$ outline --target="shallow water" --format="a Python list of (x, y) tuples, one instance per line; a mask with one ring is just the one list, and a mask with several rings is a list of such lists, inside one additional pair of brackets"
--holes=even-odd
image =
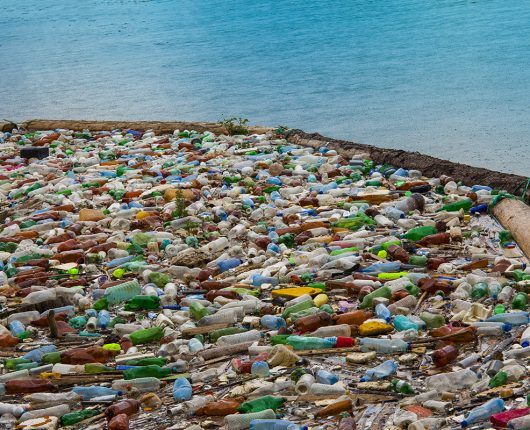
[(380, 146), (416, 150), (456, 161), (527, 175), (530, 168), (530, 157), (526, 156), (530, 134), (530, 2), (515, 0), (386, 0), (329, 1), (305, 0), (174, 0), (170, 1), (98, 0), (0, 0), (0, 117), (19, 121), (30, 118), (219, 120), (224, 116), (243, 116), (258, 124), (275, 125), (279, 124)]

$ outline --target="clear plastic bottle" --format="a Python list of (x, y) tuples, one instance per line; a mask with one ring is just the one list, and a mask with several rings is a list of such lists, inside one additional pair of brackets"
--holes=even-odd
[(227, 415), (224, 421), (224, 425), (227, 430), (242, 430), (250, 428), (250, 424), (253, 420), (262, 419), (276, 419), (276, 414), (272, 409), (268, 409), (263, 411), (259, 412), (244, 414), (235, 414)]
[(376, 379), (381, 379), (389, 376), (395, 373), (398, 367), (397, 363), (392, 360), (387, 360), (380, 365), (366, 371), (364, 376), (360, 380), (361, 382), (370, 381)]
[(141, 287), (138, 281), (135, 279), (130, 281), (117, 285), (110, 287), (105, 290), (105, 296), (109, 305), (113, 305), (124, 302), (131, 299), (135, 296), (141, 294)]
[(230, 335), (222, 336), (217, 340), (216, 344), (220, 346), (226, 346), (239, 344), (241, 343), (257, 341), (261, 339), (261, 333), (257, 330), (251, 330), (246, 332)]
[(492, 415), (499, 412), (503, 411), (505, 408), (504, 401), (500, 398), (494, 398), (481, 405), (471, 410), (465, 418), (461, 423), (461, 426), (465, 428), (472, 424), (483, 421), (487, 419)]

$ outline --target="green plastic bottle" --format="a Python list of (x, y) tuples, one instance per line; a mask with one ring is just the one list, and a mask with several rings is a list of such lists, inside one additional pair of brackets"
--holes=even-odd
[(99, 410), (89, 409), (84, 409), (77, 411), (68, 413), (62, 416), (60, 420), (62, 426), (71, 426), (80, 422), (84, 420), (92, 417), (99, 414), (100, 412)]
[(508, 379), (508, 375), (507, 373), (503, 371), (498, 371), (490, 380), (488, 386), (491, 388), (498, 387), (506, 384)]
[(169, 276), (169, 275), (158, 272), (153, 272), (149, 274), (148, 278), (149, 282), (150, 282), (154, 283), (157, 287), (162, 288), (168, 283), (172, 280)]
[(218, 339), (222, 336), (236, 334), (246, 332), (247, 330), (243, 328), (237, 327), (229, 327), (225, 328), (219, 329), (213, 331), (209, 334), (209, 338), (211, 343), (216, 343)]
[(17, 365), (23, 364), (32, 363), (32, 361), (27, 359), (19, 358), (14, 358), (12, 359), (8, 359), (5, 361), (5, 365), (6, 369), (13, 370), (15, 369)]
[(92, 307), (97, 311), (104, 310), (108, 309), (108, 301), (106, 297), (102, 297), (95, 302), (94, 303)]
[(422, 312), (419, 316), (419, 318), (423, 320), (426, 324), (428, 329), (437, 328), (442, 326), (446, 324), (445, 319), (442, 315), (430, 313), (428, 312)]
[(50, 353), (44, 354), (42, 357), (42, 364), (53, 364), (60, 363), (61, 361), (61, 353), (59, 352), (52, 352)]
[(275, 397), (269, 395), (262, 397), (242, 403), (238, 408), (239, 412), (244, 414), (258, 412), (269, 409), (275, 410), (283, 406), (286, 400), (285, 398), (281, 397)]
[(130, 334), (130, 339), (133, 345), (138, 345), (160, 340), (164, 335), (164, 330), (160, 327), (153, 327), (151, 328), (138, 330)]
[(487, 295), (488, 293), (488, 286), (486, 283), (482, 282), (478, 282), (473, 286), (471, 294), (471, 299), (472, 297), (475, 301)]
[(87, 322), (87, 318), (84, 316), (77, 316), (68, 320), (68, 324), (72, 327), (78, 330), (82, 329), (86, 326)]
[(523, 292), (520, 292), (516, 294), (511, 303), (512, 309), (515, 309), (524, 311), (527, 309), (528, 301), (528, 297), (527, 293)]
[(23, 363), (16, 365), (15, 370), (17, 371), (26, 369), (30, 370), (29, 369), (35, 368), (39, 366), (39, 363), (33, 362), (29, 362), (31, 363)]
[(358, 307), (362, 309), (367, 308), (371, 308), (373, 305), (373, 300), (378, 297), (382, 297), (390, 299), (392, 294), (390, 288), (386, 286), (383, 286), (379, 288), (368, 294), (363, 298), (362, 303)]
[(203, 306), (200, 302), (196, 301), (194, 301), (190, 303), (189, 308), (190, 316), (197, 321), (206, 316), (210, 315), (210, 313), (207, 308)]
[(355, 231), (359, 229), (365, 225), (375, 225), (376, 223), (374, 220), (362, 212), (358, 212), (355, 216), (341, 219), (334, 223), (333, 227), (346, 228), (350, 230)]
[(309, 299), (304, 301), (288, 307), (283, 310), (282, 317), (285, 319), (289, 317), (292, 313), (296, 313), (312, 307), (314, 307), (314, 303), (312, 299), (310, 301)]
[(126, 364), (128, 366), (147, 366), (151, 365), (164, 366), (167, 362), (167, 358), (163, 357), (153, 357), (151, 358), (135, 359), (127, 361)]
[(347, 247), (349, 248), (344, 248), (336, 250), (333, 250), (330, 254), (330, 256), (334, 256), (339, 255), (346, 253), (354, 252), (358, 252), (360, 250), (356, 247)]
[(415, 390), (414, 389), (408, 382), (401, 380), (397, 379), (393, 379), (391, 383), (392, 390), (403, 394), (415, 394)]
[(287, 343), (287, 339), (292, 335), (288, 334), (286, 335), (275, 335), (271, 337), (271, 345), (277, 345), (281, 344), (286, 345)]
[(409, 264), (417, 266), (426, 266), (427, 264), (427, 260), (428, 260), (427, 256), (423, 255), (412, 255), (409, 260)]
[(416, 296), (416, 297), (420, 295), (421, 291), (419, 287), (412, 283), (409, 284), (405, 286), (405, 290), (411, 295)]
[(158, 310), (160, 307), (160, 298), (157, 296), (151, 296), (137, 295), (124, 305), (124, 310), (128, 311), (143, 310)]
[(297, 312), (291, 313), (289, 317), (290, 321), (294, 323), (295, 322), (299, 319), (302, 318), (312, 315), (313, 315), (319, 312), (319, 309), (315, 307), (310, 307), (312, 308), (305, 309), (301, 311)]
[(319, 311), (322, 311), (327, 313), (331, 315), (335, 314), (335, 312), (332, 307), (328, 304), (322, 304), (324, 305), (320, 306)]
[(129, 369), (123, 372), (124, 379), (127, 380), (139, 378), (148, 377), (162, 378), (170, 375), (173, 371), (169, 368), (163, 368), (157, 365), (148, 365), (146, 366), (142, 366)]
[(97, 363), (87, 363), (89, 364), (85, 364), (84, 369), (85, 373), (88, 374), (98, 374), (106, 372), (114, 371), (114, 368), (103, 365), (105, 364)]
[(418, 241), (422, 239), (427, 236), (432, 235), (437, 233), (439, 231), (433, 226), (422, 226), (416, 227), (411, 229), (401, 236), (403, 238), (412, 241)]
[(438, 210), (438, 212), (443, 211), (453, 212), (458, 211), (461, 209), (465, 210), (463, 211), (467, 211), (473, 206), (473, 202), (470, 198), (466, 198), (461, 200), (444, 205), (441, 209)]
[(501, 314), (505, 313), (506, 311), (506, 307), (502, 304), (497, 304), (494, 309), (493, 312), (494, 315)]

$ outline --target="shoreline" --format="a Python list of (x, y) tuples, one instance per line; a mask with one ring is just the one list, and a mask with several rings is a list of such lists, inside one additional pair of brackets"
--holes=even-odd
[[(289, 129), (286, 134), (287, 140), (292, 143), (315, 148), (326, 146), (340, 152), (346, 156), (364, 156), (371, 159), (377, 163), (397, 165), (407, 168), (420, 170), (427, 176), (437, 176), (444, 175), (451, 176), (467, 185), (484, 184), (513, 193), (520, 187), (525, 184), (528, 178), (515, 174), (502, 172), (455, 162), (423, 154), (419, 152), (384, 148), (323, 136), (318, 133), (310, 133), (297, 129)], [(97, 130), (121, 129), (128, 128), (142, 130), (151, 129), (157, 133), (170, 133), (177, 129), (193, 129), (200, 132), (209, 130), (215, 133), (222, 133), (227, 131), (219, 123), (196, 121), (128, 121), (98, 120), (33, 119), (23, 121), (20, 125), (29, 131), (59, 129), (84, 130), (82, 129)], [(274, 130), (274, 127), (258, 126), (248, 126), (250, 133), (264, 133)]]

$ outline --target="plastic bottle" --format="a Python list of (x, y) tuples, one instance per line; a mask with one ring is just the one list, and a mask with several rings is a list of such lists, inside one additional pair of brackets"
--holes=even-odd
[(280, 317), (272, 315), (265, 315), (261, 317), (260, 322), (263, 327), (268, 329), (271, 330), (278, 330), (283, 327), (286, 327), (286, 323), (284, 319)]
[(443, 367), (452, 362), (457, 358), (459, 351), (455, 346), (451, 345), (446, 346), (441, 348), (434, 351), (432, 355), (433, 363), (436, 367)]
[(105, 297), (109, 305), (114, 305), (131, 299), (136, 296), (141, 294), (141, 289), (140, 285), (136, 279), (111, 287), (110, 287), (105, 290)]
[(526, 415), (521, 417), (515, 418), (508, 422), (508, 428), (514, 430), (525, 430), (529, 428), (530, 428), (530, 415)]
[(318, 349), (333, 348), (336, 344), (336, 338), (322, 338), (312, 337), (292, 336), (287, 337), (287, 344), (292, 346), (296, 350), (305, 350)]
[(252, 400), (248, 401), (241, 404), (238, 409), (239, 412), (244, 414), (258, 412), (270, 409), (275, 410), (282, 407), (286, 400), (285, 398), (281, 397), (275, 397), (269, 395)]
[(373, 301), (375, 298), (382, 297), (389, 299), (391, 298), (392, 294), (390, 288), (386, 286), (383, 286), (372, 292), (366, 295), (359, 306), (360, 309), (371, 308), (373, 305)]
[(276, 419), (276, 416), (273, 410), (268, 409), (263, 411), (259, 412), (244, 414), (234, 414), (225, 416), (224, 425), (228, 430), (241, 430), (249, 428), (251, 421), (258, 419)]
[(61, 416), (60, 422), (62, 426), (71, 426), (76, 424), (84, 420), (92, 417), (101, 413), (95, 409), (84, 409), (82, 410), (76, 411), (65, 414)]
[(124, 378), (125, 380), (141, 378), (149, 377), (162, 378), (169, 376), (172, 372), (172, 370), (168, 368), (163, 368), (157, 365), (146, 365), (148, 366), (143, 366), (131, 368), (123, 372)]
[(109, 430), (129, 430), (129, 419), (127, 415), (128, 414), (123, 413), (115, 416), (110, 419), (107, 426)]
[(492, 415), (496, 413), (500, 412), (505, 409), (504, 401), (500, 398), (493, 398), (485, 403), (471, 410), (465, 418), (461, 423), (461, 425), (463, 428), (467, 427), (472, 424), (488, 419)]
[(469, 369), (465, 369), (459, 371), (443, 373), (430, 376), (425, 379), (425, 385), (427, 389), (431, 390), (448, 391), (452, 391), (471, 387), (475, 383), (478, 381), (477, 375)]
[(140, 407), (140, 402), (134, 399), (128, 399), (114, 404), (110, 406), (105, 409), (105, 414), (108, 420), (110, 420), (114, 417), (121, 414), (125, 414), (128, 416), (133, 415), (139, 411)]
[(420, 328), (418, 324), (410, 320), (410, 319), (403, 315), (397, 315), (394, 317), (393, 324), (394, 326), (397, 331), (416, 330), (417, 332)]
[(83, 400), (89, 400), (96, 397), (109, 396), (114, 396), (121, 395), (121, 391), (115, 390), (110, 388), (99, 386), (77, 386), (72, 388), (72, 391), (83, 398)]
[(518, 292), (513, 299), (511, 304), (512, 308), (512, 309), (523, 310), (523, 311), (527, 309), (528, 305), (528, 297), (527, 293), (523, 292)]
[(310, 374), (303, 374), (297, 382), (295, 386), (295, 389), (298, 394), (301, 395), (307, 394), (309, 392), (311, 385), (312, 385), (316, 382), (314, 377)]
[(175, 401), (180, 402), (186, 401), (191, 399), (192, 395), (192, 388), (190, 382), (185, 378), (177, 378), (174, 383), (173, 388), (173, 397)]
[(416, 392), (415, 391), (411, 385), (407, 382), (402, 380), (397, 379), (393, 379), (391, 382), (391, 386), (393, 390), (393, 391), (398, 392), (404, 394), (413, 394)]
[(385, 354), (401, 352), (406, 352), (409, 347), (408, 343), (400, 339), (367, 338), (361, 338), (358, 340), (362, 352), (370, 351), (374, 351), (379, 354)]
[(139, 378), (130, 380), (118, 379), (114, 380), (111, 386), (113, 390), (125, 392), (135, 389), (140, 393), (149, 392), (155, 392), (159, 390), (163, 382), (157, 378), (151, 377), (146, 377), (144, 378)]
[(376, 379), (381, 379), (391, 375), (397, 371), (398, 365), (392, 360), (387, 360), (380, 365), (366, 371), (364, 375), (360, 380), (362, 382), (370, 381)]
[(249, 430), (301, 430), (306, 429), (306, 427), (302, 427), (295, 424), (291, 422), (286, 420), (274, 419), (255, 419), (250, 422)]
[(134, 345), (138, 345), (160, 340), (163, 337), (164, 333), (163, 329), (160, 327), (154, 327), (140, 330), (134, 332), (129, 335), (130, 339)]
[(388, 322), (391, 320), (391, 314), (387, 307), (384, 304), (380, 303), (375, 306), (375, 315), (379, 318), (384, 320)]
[(315, 374), (315, 376), (316, 382), (324, 384), (332, 385), (338, 382), (339, 378), (335, 375), (332, 373), (322, 369), (319, 369)]
[(494, 315), (486, 319), (486, 321), (501, 322), (509, 324), (513, 326), (524, 325), (529, 324), (530, 321), (528, 312), (511, 312), (507, 313)]

